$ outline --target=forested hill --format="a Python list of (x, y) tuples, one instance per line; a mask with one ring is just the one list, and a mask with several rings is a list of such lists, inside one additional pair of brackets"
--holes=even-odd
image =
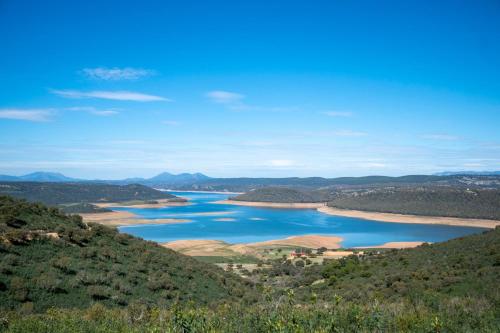
[(234, 192), (246, 192), (255, 189), (270, 187), (286, 187), (306, 190), (327, 189), (364, 188), (369, 187), (392, 186), (400, 187), (403, 186), (445, 186), (479, 188), (500, 188), (500, 176), (464, 175), (438, 176), (424, 175), (410, 175), (398, 177), (378, 176), (328, 178), (316, 177), (298, 178), (300, 177), (278, 178), (212, 178), (183, 184), (171, 185), (161, 183), (155, 184), (155, 187), (164, 187), (173, 189), (186, 190), (227, 191)]
[(272, 202), (284, 203), (327, 202), (329, 206), (344, 209), (428, 216), (438, 216), (500, 220), (500, 189), (471, 189), (460, 187), (422, 186), (388, 187), (382, 186), (362, 188), (311, 190), (297, 189), (282, 187), (270, 187), (253, 190), (229, 199), (237, 201)]
[(500, 220), (500, 190), (493, 190), (453, 188), (423, 187), (407, 187), (403, 188), (387, 188), (373, 189), (348, 193), (338, 196), (327, 204), (330, 206), (345, 209), (418, 215), (431, 216), (445, 216), (450, 217), (473, 218)]
[(23, 198), (29, 201), (36, 202), (41, 202), (50, 205), (55, 205), (71, 203), (117, 202), (137, 200), (174, 199), (176, 197), (166, 192), (159, 191), (143, 185), (134, 184), (121, 186), (116, 185), (85, 183), (64, 183), (26, 182), (0, 182), (0, 194)]
[(98, 301), (110, 307), (123, 306), (139, 301), (145, 304), (165, 306), (178, 301), (205, 304), (213, 302), (226, 302), (244, 297), (250, 289), (241, 279), (214, 266), (202, 263), (153, 243), (119, 233), (114, 229), (95, 224), (86, 225), (78, 215), (66, 216), (56, 209), (0, 195), (0, 310), (26, 308), (38, 312), (52, 307), (73, 308), (85, 308)]
[(281, 187), (266, 187), (249, 191), (243, 194), (231, 197), (230, 199), (235, 201), (266, 202), (289, 203), (303, 203), (326, 202), (338, 195), (336, 191), (328, 190), (309, 190)]
[[(382, 254), (366, 254), (360, 257), (351, 256), (341, 260), (333, 260), (322, 266), (311, 266), (295, 277), (292, 283), (301, 288), (295, 288), (305, 300), (313, 293), (326, 300), (332, 299), (336, 295), (361, 302), (371, 299), (398, 301), (406, 300), (415, 305), (431, 307), (451, 301), (457, 308), (468, 307), (467, 303), (481, 305), (481, 311), (490, 308), (500, 315), (500, 291), (498, 287), (498, 279), (500, 275), (500, 226), (493, 230), (440, 243), (423, 245), (413, 249), (387, 251)], [(500, 325), (499, 316), (495, 322)]]

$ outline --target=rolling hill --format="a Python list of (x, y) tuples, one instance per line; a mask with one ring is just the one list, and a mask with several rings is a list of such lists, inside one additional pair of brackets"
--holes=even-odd
[(186, 201), (166, 192), (159, 191), (143, 185), (134, 184), (128, 185), (116, 185), (75, 182), (77, 183), (57, 182), (17, 182), (0, 182), (0, 195), (8, 195), (19, 198), (22, 198), (32, 202), (40, 202), (52, 206), (57, 207), (68, 213), (96, 213), (110, 211), (99, 207), (91, 203), (108, 202), (147, 201), (154, 201), (158, 199), (168, 199), (174, 201)]
[(325, 202), (334, 197), (336, 192), (325, 190), (313, 190), (309, 191), (307, 190), (283, 187), (267, 187), (255, 189), (237, 196), (229, 198), (236, 201), (265, 202), (290, 203), (304, 203)]
[(120, 307), (138, 301), (153, 305), (167, 305), (179, 301), (200, 304), (231, 301), (244, 296), (250, 289), (243, 280), (216, 267), (203, 263), (160, 246), (125, 234), (120, 234), (117, 230), (95, 224), (85, 224), (79, 216), (68, 216), (55, 209), (9, 197), (1, 196), (0, 204), (0, 310), (17, 309), (28, 306), (38, 313), (52, 307), (69, 308), (85, 308), (97, 301), (111, 307)]
[(49, 205), (53, 205), (84, 202), (88, 203), (97, 202), (118, 202), (136, 200), (173, 199), (177, 197), (165, 192), (158, 191), (143, 185), (134, 184), (121, 186), (104, 184), (80, 183), (56, 183), (34, 182), (0, 182), (0, 194), (8, 195), (28, 200), (34, 202), (41, 202)]
[(345, 193), (330, 201), (327, 205), (338, 208), (367, 211), (393, 213), (430, 216), (440, 216), (500, 220), (500, 190), (494, 189), (475, 189), (428, 187), (404, 187), (402, 188), (381, 188)]

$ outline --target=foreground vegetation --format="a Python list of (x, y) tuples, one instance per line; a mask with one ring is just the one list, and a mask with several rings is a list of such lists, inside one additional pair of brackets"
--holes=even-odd
[(315, 302), (314, 298), (307, 304), (296, 304), (292, 293), (288, 293), (277, 301), (252, 306), (222, 305), (214, 308), (182, 306), (178, 305), (170, 308), (152, 308), (139, 304), (122, 309), (112, 309), (96, 304), (86, 310), (52, 309), (41, 315), (28, 315), (20, 313), (10, 313), (3, 317), (3, 331), (12, 333), (37, 332), (41, 333), (58, 332), (76, 333), (81, 332), (208, 332), (288, 332), (292, 333), (327, 332), (489, 332), (498, 332), (498, 318), (495, 313), (485, 310), (482, 304), (471, 300), (455, 300), (440, 303), (441, 308), (403, 302), (389, 303), (376, 301), (350, 302), (337, 296), (328, 303)]
[(96, 224), (85, 224), (78, 215), (67, 216), (57, 210), (7, 197), (0, 197), (0, 303), (2, 309), (30, 309), (36, 312), (44, 311), (52, 307), (85, 308), (98, 301), (108, 306), (124, 306), (139, 299), (144, 299), (151, 305), (165, 306), (178, 301), (190, 301), (200, 305), (242, 297), (250, 290), (244, 281), (214, 266), (203, 263), (160, 246), (125, 234), (120, 234), (117, 230)]
[(0, 331), (11, 332), (496, 332), (500, 331), (500, 292), (497, 287), (500, 274), (500, 228), (480, 234), (431, 245), (426, 244), (415, 249), (382, 251), (372, 250), (338, 260), (329, 260), (321, 264), (305, 260), (270, 259), (260, 265), (244, 280), (231, 273), (145, 241), (123, 234), (104, 226), (84, 224), (78, 216), (66, 216), (56, 209), (7, 197), (0, 197)]

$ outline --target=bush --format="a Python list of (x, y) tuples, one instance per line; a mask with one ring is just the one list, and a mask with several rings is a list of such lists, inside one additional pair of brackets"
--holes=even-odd
[(98, 300), (104, 300), (110, 298), (111, 294), (111, 290), (107, 287), (101, 286), (94, 286), (96, 285), (87, 287), (87, 294), (93, 298), (91, 299)]

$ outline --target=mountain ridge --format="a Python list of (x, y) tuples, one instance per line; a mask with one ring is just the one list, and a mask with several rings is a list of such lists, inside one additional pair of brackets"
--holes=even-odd
[(254, 178), (249, 177), (227, 178), (216, 178), (207, 176), (201, 173), (185, 173), (175, 174), (164, 172), (150, 178), (137, 177), (115, 180), (85, 179), (71, 178), (58, 173), (42, 172), (37, 172), (22, 176), (0, 175), (0, 181), (18, 182), (27, 180), (40, 182), (97, 183), (116, 185), (122, 185), (139, 184), (155, 188), (194, 191), (192, 190), (235, 192), (246, 192), (250, 190), (271, 186), (276, 187), (290, 187), (301, 189), (349, 188), (379, 186), (396, 186), (431, 185), (470, 187), (483, 187), (500, 188), (500, 174), (484, 175), (480, 174), (474, 175), (457, 174), (453, 175), (422, 175), (386, 176), (340, 177), (334, 178), (312, 177)]

